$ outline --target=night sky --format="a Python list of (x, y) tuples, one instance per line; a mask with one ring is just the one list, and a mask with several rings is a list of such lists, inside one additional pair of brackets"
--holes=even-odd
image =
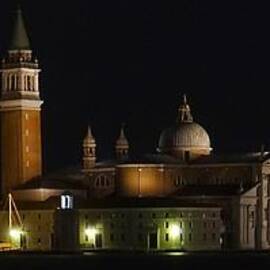
[[(174, 123), (181, 93), (187, 93), (195, 120), (208, 131), (215, 152), (234, 151), (259, 151), (263, 142), (268, 150), (270, 146), (270, 109), (269, 102), (270, 80), (269, 33), (270, 19), (268, 6), (264, 6), (258, 1), (195, 1), (191, 0), (171, 1), (113, 1), (109, 0), (43, 1), (21, 1), (25, 20), (34, 53), (38, 58), (42, 69), (41, 78), (41, 95), (44, 100), (43, 115), (44, 167), (49, 171), (81, 162), (81, 142), (86, 132), (87, 124), (91, 123), (97, 141), (99, 159), (111, 158), (114, 141), (118, 135), (121, 122), (126, 122), (132, 154), (155, 151), (161, 130)], [(0, 0), (0, 54), (4, 57), (9, 40), (15, 3), (10, 0)]]

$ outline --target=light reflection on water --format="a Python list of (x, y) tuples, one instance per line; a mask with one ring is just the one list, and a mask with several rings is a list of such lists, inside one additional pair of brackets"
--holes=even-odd
[[(138, 256), (139, 255), (146, 255), (163, 256), (185, 256), (190, 254), (188, 252), (172, 251), (170, 252), (143, 252), (137, 253)], [(137, 254), (136, 253), (123, 253), (119, 252), (113, 253), (107, 252), (105, 253), (101, 253), (93, 251), (86, 251), (82, 253), (84, 254), (82, 255), (87, 256), (92, 256), (109, 255), (120, 255), (118, 254), (125, 255), (136, 255)]]
[(183, 256), (188, 255), (188, 252), (167, 252), (163, 255), (176, 256)]

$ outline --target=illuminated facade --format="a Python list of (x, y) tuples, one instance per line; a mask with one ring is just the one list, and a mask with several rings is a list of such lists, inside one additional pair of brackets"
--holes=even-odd
[[(90, 127), (82, 143), (82, 166), (67, 169), (57, 173), (41, 176), (40, 109), (41, 103), (38, 89), (38, 63), (32, 60), (32, 54), (20, 11), (18, 11), (14, 37), (7, 59), (2, 62), (1, 119), (1, 162), (3, 197), (10, 190), (18, 206), (23, 225), (21, 236), (15, 230), (11, 235), (23, 248), (44, 250), (57, 249), (73, 250), (80, 249), (112, 249), (169, 250), (173, 249), (184, 250), (252, 249), (268, 249), (270, 245), (270, 211), (269, 207), (270, 181), (270, 156), (268, 152), (222, 155), (216, 155), (211, 146), (210, 138), (206, 130), (193, 120), (191, 109), (185, 96), (179, 108), (175, 124), (161, 133), (156, 153), (144, 155), (135, 159), (129, 156), (129, 143), (122, 126), (119, 138), (115, 143), (115, 160), (97, 162), (96, 153), (96, 142)], [(1, 222), (0, 239), (8, 238), (8, 223)], [(0, 214), (1, 220), (6, 220), (7, 212), (3, 210)]]

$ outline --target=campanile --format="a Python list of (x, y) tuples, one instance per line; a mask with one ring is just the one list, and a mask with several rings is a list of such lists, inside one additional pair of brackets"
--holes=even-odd
[(33, 58), (29, 40), (24, 23), (21, 11), (19, 7), (16, 12), (11, 42), (6, 57), (2, 61), (2, 68), (1, 70), (2, 82), (0, 104), (1, 138), (0, 136), (1, 162), (1, 181), (2, 195), (6, 195), (10, 191), (17, 186), (26, 182), (37, 176), (41, 175), (42, 171), (41, 127), (40, 118), (40, 114), (42, 102), (39, 93), (39, 70), (38, 60)]

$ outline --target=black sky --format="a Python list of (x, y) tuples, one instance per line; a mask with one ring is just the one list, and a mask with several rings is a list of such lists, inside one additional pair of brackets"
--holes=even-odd
[[(195, 120), (204, 126), (209, 133), (213, 147), (217, 152), (230, 151), (257, 151), (264, 142), (269, 150), (270, 134), (270, 109), (269, 102), (270, 80), (269, 29), (270, 24), (268, 7), (256, 1), (130, 1), (92, 1), (88, 0), (64, 1), (36, 1), (22, 0), (22, 7), (32, 46), (39, 59), (42, 70), (41, 77), (41, 93), (44, 100), (43, 115), (43, 131), (45, 168), (50, 170), (80, 162), (81, 141), (86, 131), (87, 123), (92, 123), (93, 131), (97, 138), (99, 158), (110, 157), (114, 140), (118, 134), (121, 122), (127, 122), (127, 133), (133, 152), (137, 153), (154, 151), (162, 129), (174, 123), (181, 89), (188, 94)], [(8, 45), (15, 1), (1, 0), (0, 7), (0, 55), (4, 55)]]

